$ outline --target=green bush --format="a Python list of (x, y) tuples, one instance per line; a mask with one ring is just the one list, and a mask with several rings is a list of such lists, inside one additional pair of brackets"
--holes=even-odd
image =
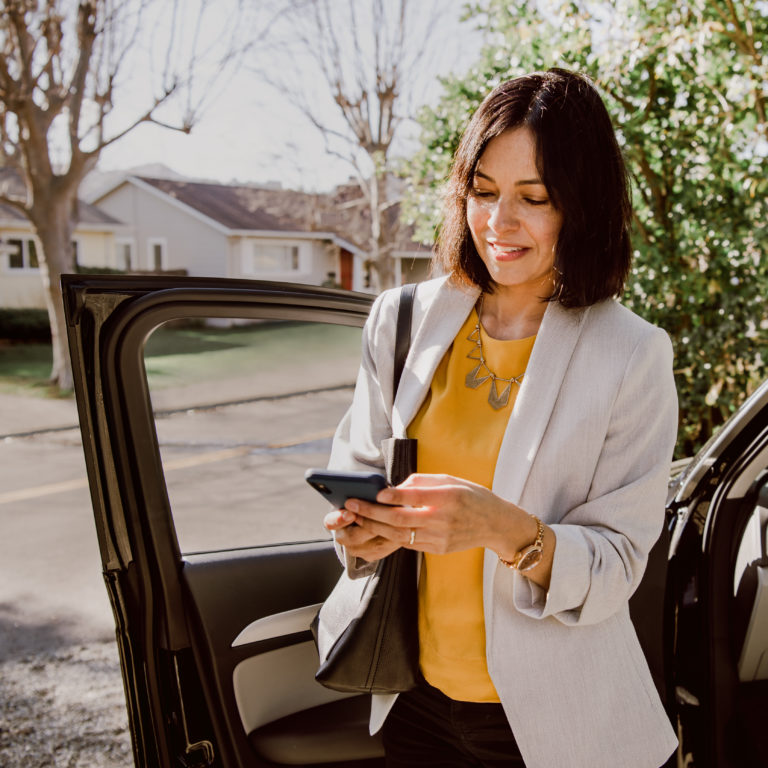
[(51, 342), (50, 324), (46, 309), (0, 309), (0, 339), (7, 340), (18, 340), (44, 342)]
[(768, 234), (768, 63), (761, 50), (768, 33), (767, 4), (621, 0), (572, 0), (566, 4), (487, 0), (470, 4), (469, 12), (487, 34), (487, 44), (479, 51), (477, 64), (465, 75), (444, 80), (442, 100), (422, 112), (420, 148), (408, 162), (409, 191), (403, 205), (405, 221), (416, 226), (416, 239), (430, 237), (440, 222), (440, 193), (462, 130), (484, 96), (502, 80), (555, 65), (591, 74), (604, 95), (631, 173), (634, 199), (634, 266), (624, 301), (632, 310), (669, 332), (675, 348), (675, 373), (681, 409), (677, 457), (693, 455), (765, 378), (768, 355)]
[(80, 274), (95, 275), (120, 275), (127, 274), (126, 270), (107, 267), (96, 267), (77, 265), (75, 269), (76, 273)]

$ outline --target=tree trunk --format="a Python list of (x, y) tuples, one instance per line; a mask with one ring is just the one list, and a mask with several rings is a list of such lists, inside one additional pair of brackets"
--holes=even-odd
[(395, 281), (393, 257), (394, 241), (396, 234), (396, 228), (390, 222), (390, 214), (387, 204), (387, 171), (373, 174), (369, 183), (371, 218), (370, 259), (376, 275), (377, 289), (381, 291), (393, 287)]
[(42, 245), (42, 252), (39, 257), (47, 310), (51, 327), (53, 362), (50, 381), (58, 386), (60, 390), (64, 391), (73, 389), (73, 380), (60, 283), (61, 273), (74, 272), (75, 266), (72, 245), (72, 238), (74, 227), (75, 196), (60, 190), (60, 195), (50, 197), (38, 207), (45, 213), (40, 216), (37, 204), (33, 204), (30, 216), (35, 226)]

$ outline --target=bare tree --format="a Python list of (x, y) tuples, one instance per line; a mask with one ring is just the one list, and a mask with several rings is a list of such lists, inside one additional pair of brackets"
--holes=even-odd
[[(212, 88), (200, 78), (216, 79), (236, 58), (237, 15), (241, 0), (230, 0), (229, 16), (221, 16), (221, 3), (213, 11), (208, 0), (181, 3), (177, 0), (1, 0), (0, 5), (0, 163), (7, 169), (0, 184), (0, 201), (15, 207), (29, 217), (41, 242), (40, 267), (51, 326), (53, 346), (52, 380), (65, 390), (73, 386), (59, 284), (61, 273), (75, 271), (72, 236), (78, 220), (78, 188), (83, 177), (94, 168), (102, 150), (143, 123), (155, 123), (176, 130), (189, 132)], [(113, 126), (109, 118), (116, 96), (131, 84), (131, 76), (141, 79), (143, 103), (128, 124)], [(210, 23), (216, 24), (216, 37), (211, 36)], [(22, 195), (17, 190), (19, 177), (23, 182)]]
[[(393, 145), (404, 122), (412, 117), (424, 93), (424, 62), (435, 55), (434, 46), (444, 4), (429, 0), (284, 0), (283, 24), (273, 29), (269, 47), (259, 48), (256, 69), (282, 93), (323, 136), (326, 152), (351, 165), (362, 198), (347, 205), (364, 204), (371, 229), (368, 234), (369, 266), (374, 270), (378, 289), (394, 285), (393, 252), (399, 225), (396, 207), (399, 197), (394, 171)], [(335, 109), (327, 109), (329, 98)]]

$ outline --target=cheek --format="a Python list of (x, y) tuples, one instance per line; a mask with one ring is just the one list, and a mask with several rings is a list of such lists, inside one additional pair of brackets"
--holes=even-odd
[(474, 239), (478, 238), (486, 227), (489, 217), (489, 213), (486, 206), (470, 198), (467, 200), (466, 213), (467, 223)]
[(549, 215), (541, 220), (539, 223), (540, 240), (550, 243), (554, 246), (558, 239), (561, 228), (562, 221), (560, 216), (555, 216)]

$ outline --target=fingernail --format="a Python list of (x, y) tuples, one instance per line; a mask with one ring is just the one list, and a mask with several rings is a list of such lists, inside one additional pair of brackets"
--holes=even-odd
[(355, 517), (353, 513), (345, 509), (340, 510), (340, 522), (348, 523), (353, 521)]
[(352, 500), (348, 500), (345, 505), (346, 509), (352, 512), (357, 512), (359, 509), (359, 505), (356, 501)]
[(388, 490), (384, 490), (379, 492), (377, 496), (377, 501), (383, 503), (388, 503), (393, 499), (391, 494)]

